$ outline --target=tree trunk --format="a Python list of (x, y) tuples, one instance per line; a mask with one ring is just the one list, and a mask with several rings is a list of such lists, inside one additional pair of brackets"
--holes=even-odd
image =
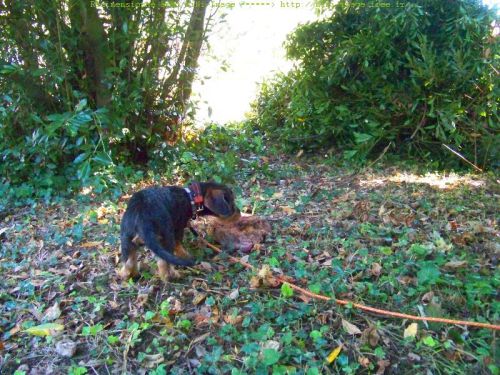
[(103, 27), (103, 23), (98, 14), (97, 8), (93, 7), (89, 1), (82, 1), (74, 0), (70, 3), (71, 8), (70, 12), (72, 25), (79, 33), (79, 39), (78, 44), (83, 53), (84, 68), (87, 85), (87, 91), (94, 102), (97, 108), (106, 106), (110, 99), (110, 93), (104, 81), (105, 75), (105, 70), (109, 65), (109, 56), (105, 53), (107, 37)]
[[(173, 102), (177, 110), (178, 116), (183, 117), (186, 105), (192, 90), (192, 85), (197, 66), (197, 62), (200, 54), (204, 36), (204, 22), (206, 13), (210, 0), (203, 0), (196, 3), (192, 11), (189, 24), (187, 29), (182, 47), (177, 61), (172, 72), (165, 82), (161, 95), (165, 98), (169, 96), (173, 97)], [(171, 90), (174, 83), (178, 82), (178, 88), (174, 97), (172, 95)]]

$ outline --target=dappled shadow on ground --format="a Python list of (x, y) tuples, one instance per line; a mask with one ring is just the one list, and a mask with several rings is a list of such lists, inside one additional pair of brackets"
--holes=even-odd
[[(207, 249), (198, 249), (194, 237), (186, 240), (201, 262), (193, 269), (183, 270), (183, 279), (165, 284), (155, 276), (154, 262), (149, 252), (141, 252), (141, 278), (124, 283), (117, 278), (119, 222), (127, 197), (116, 202), (100, 201), (97, 196), (85, 201), (70, 201), (58, 206), (19, 209), (3, 219), (0, 267), (0, 373), (10, 373), (18, 368), (32, 374), (61, 373), (117, 373), (233, 373), (237, 370), (252, 373), (272, 368), (277, 374), (313, 368), (322, 373), (335, 373), (341, 369), (358, 373), (408, 373), (427, 369), (456, 372), (484, 371), (493, 361), (492, 332), (420, 323), (411, 337), (403, 338), (410, 323), (373, 316), (352, 309), (311, 301), (300, 295), (289, 296), (288, 291), (254, 287), (251, 272), (228, 262), (224, 255), (215, 256)], [(260, 270), (265, 263), (274, 272), (286, 274), (302, 287), (321, 293), (407, 313), (493, 321), (499, 316), (494, 307), (498, 280), (498, 234), (496, 223), (499, 190), (493, 181), (471, 176), (429, 174), (421, 177), (393, 168), (356, 174), (323, 165), (271, 161), (268, 179), (251, 178), (240, 183), (242, 211), (268, 217), (274, 229), (271, 238), (247, 257)], [(47, 322), (60, 325), (51, 326), (51, 337), (38, 337), (24, 330)], [(333, 364), (324, 363), (329, 352), (342, 344), (341, 354)]]

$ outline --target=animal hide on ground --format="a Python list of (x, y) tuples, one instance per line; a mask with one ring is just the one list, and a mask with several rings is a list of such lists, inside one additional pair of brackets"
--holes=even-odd
[(225, 223), (212, 217), (208, 217), (201, 220), (198, 220), (192, 223), (193, 228), (200, 233), (205, 233), (211, 236), (221, 245), (224, 250), (231, 251), (239, 251), (245, 253), (249, 253), (256, 245), (265, 241), (266, 236), (271, 233), (271, 226), (268, 221), (262, 218), (254, 216), (242, 216), (237, 222), (231, 223)]

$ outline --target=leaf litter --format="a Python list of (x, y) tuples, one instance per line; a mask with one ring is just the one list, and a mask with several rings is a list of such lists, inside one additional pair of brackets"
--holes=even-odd
[[(126, 369), (131, 373), (159, 368), (163, 365), (176, 372), (190, 371), (192, 365), (217, 367), (230, 374), (231, 363), (242, 363), (250, 373), (264, 362), (269, 366), (322, 367), (326, 357), (329, 367), (323, 367), (323, 373), (334, 373), (343, 366), (352, 366), (350, 370), (382, 373), (415, 366), (432, 370), (437, 364), (458, 370), (492, 365), (494, 356), (489, 347), (493, 334), (430, 324), (419, 329), (416, 323), (387, 319), (312, 301), (297, 294), (280, 293), (273, 269), (278, 269), (299, 285), (314, 292), (359, 301), (376, 307), (432, 315), (437, 311), (442, 315), (477, 319), (482, 316), (499, 317), (493, 303), (498, 289), (498, 211), (498, 185), (491, 181), (468, 177), (448, 183), (431, 182), (431, 177), (413, 179), (391, 168), (357, 174), (311, 163), (269, 158), (270, 170), (283, 174), (277, 178), (240, 182), (243, 197), (248, 203), (242, 210), (268, 217), (273, 224), (273, 236), (257, 251), (244, 258), (258, 270), (256, 274), (229, 264), (223, 255), (211, 258), (207, 250), (190, 249), (206, 262), (192, 271), (186, 271), (181, 281), (165, 284), (156, 277), (151, 254), (140, 252), (141, 278), (123, 283), (115, 277), (119, 252), (118, 227), (126, 202), (70, 201), (58, 206), (17, 209), (3, 219), (0, 293), (0, 370), (10, 372), (19, 367), (16, 358), (33, 371), (50, 368), (65, 372), (72, 366), (71, 357), (77, 355), (82, 366), (102, 372)], [(477, 348), (464, 337), (481, 341), (484, 345)], [(464, 347), (475, 356), (460, 355)], [(405, 339), (414, 338), (415, 344), (405, 344)]]

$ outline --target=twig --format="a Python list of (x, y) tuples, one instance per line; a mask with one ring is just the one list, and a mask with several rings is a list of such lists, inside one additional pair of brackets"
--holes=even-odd
[(410, 139), (413, 139), (420, 128), (424, 125), (426, 121), (427, 108), (427, 104), (428, 103), (424, 102), (424, 113), (421, 119), (421, 120), (410, 137)]
[[(305, 295), (314, 299), (330, 302), (334, 302), (340, 305), (351, 305), (360, 310), (366, 311), (380, 315), (411, 320), (433, 322), (466, 326), (496, 330), (500, 330), (500, 325), (470, 321), (456, 320), (437, 317), (423, 317), (380, 309), (364, 305), (347, 300), (337, 299), (311, 292), (292, 283), (284, 276), (277, 275), (276, 278), (280, 283), (289, 285), (293, 289)], [(254, 271), (256, 270), (251, 264), (244, 262), (240, 259), (235, 257), (229, 256), (231, 262), (242, 264), (245, 267)], [(222, 250), (202, 238), (200, 240), (207, 246), (217, 252), (222, 252)]]
[(459, 153), (443, 143), (442, 146), (443, 146), (451, 152), (456, 155), (463, 160), (469, 164), (477, 170), (482, 173), (483, 171), (482, 169), (477, 166), (473, 163), (468, 160), (463, 156)]
[(391, 146), (392, 142), (392, 140), (384, 149), (382, 153), (371, 163), (369, 164), (367, 168), (369, 168), (371, 167), (381, 159), (385, 154), (390, 146)]

